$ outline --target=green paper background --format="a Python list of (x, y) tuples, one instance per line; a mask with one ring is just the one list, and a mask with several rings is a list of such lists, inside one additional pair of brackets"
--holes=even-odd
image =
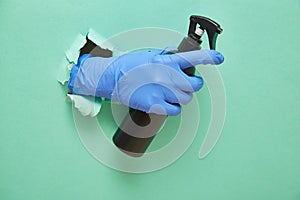
[[(89, 200), (142, 199), (146, 200), (159, 199), (194, 199), (217, 200), (223, 199), (266, 200), (300, 200), (300, 96), (299, 92), (300, 30), (300, 0), (274, 1), (248, 0), (240, 1), (234, 0), (220, 1), (196, 0), (174, 1), (168, 0), (138, 1), (96, 0), (90, 1), (34, 1), (0, 0), (0, 95), (0, 200), (35, 199), (51, 200), (56, 199)], [(65, 97), (62, 88), (56, 81), (57, 72), (64, 53), (69, 47), (78, 33), (85, 33), (91, 27), (106, 37), (129, 29), (153, 26), (173, 29), (186, 35), (188, 18), (192, 14), (204, 15), (212, 18), (221, 24), (224, 30), (218, 41), (217, 47), (225, 56), (225, 60), (220, 69), (226, 88), (227, 100), (227, 117), (221, 138), (211, 154), (203, 160), (198, 159), (198, 150), (203, 138), (200, 134), (185, 154), (171, 166), (156, 172), (145, 174), (129, 174), (116, 171), (104, 166), (92, 157), (82, 145), (75, 129), (70, 104), (64, 101)], [(199, 94), (204, 100), (200, 103), (203, 108), (210, 104), (206, 88)], [(205, 108), (200, 114), (204, 117), (203, 126), (208, 123), (210, 110)]]

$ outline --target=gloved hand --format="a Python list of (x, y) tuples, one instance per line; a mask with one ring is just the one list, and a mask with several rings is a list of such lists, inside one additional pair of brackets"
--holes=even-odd
[(186, 104), (191, 101), (193, 92), (198, 91), (203, 85), (203, 78), (196, 76), (188, 76), (181, 70), (200, 64), (219, 64), (223, 62), (224, 58), (220, 53), (214, 50), (199, 50), (174, 54), (165, 54), (168, 50), (145, 50), (126, 54), (116, 57), (107, 58), (97, 57), (92, 57), (88, 54), (84, 54), (78, 59), (78, 63), (72, 68), (68, 85), (71, 92), (76, 94), (108, 98), (119, 102), (132, 108), (140, 110), (149, 113), (153, 113), (167, 115), (178, 115), (181, 111), (180, 104)]

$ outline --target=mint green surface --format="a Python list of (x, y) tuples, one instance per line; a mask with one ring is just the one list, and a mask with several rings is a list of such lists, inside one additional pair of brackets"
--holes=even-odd
[[(244, 1), (231, 0), (223, 1), (194, 0), (176, 1), (167, 0), (163, 1), (116, 1), (32, 1), (0, 0), (0, 7), (0, 70), (0, 95), (0, 200), (36, 200), (70, 199), (75, 200), (95, 200), (140, 199), (149, 200), (180, 199), (231, 200), (239, 199), (248, 200), (300, 200), (300, 95), (299, 91), (300, 33), (300, 4), (299, 0), (275, 1), (248, 0)], [(64, 51), (68, 49), (78, 33), (85, 33), (91, 27), (106, 37), (134, 28), (157, 26), (176, 30), (185, 34), (187, 30), (187, 19), (192, 14), (198, 14), (210, 17), (219, 22), (225, 30), (219, 38), (217, 47), (225, 56), (225, 61), (220, 70), (225, 84), (227, 96), (227, 117), (222, 135), (217, 145), (209, 156), (203, 160), (198, 160), (198, 151), (204, 136), (200, 134), (185, 154), (171, 166), (156, 172), (136, 175), (118, 172), (106, 167), (93, 158), (81, 144), (74, 125), (70, 104), (65, 102), (65, 95), (62, 88), (55, 79)], [(204, 100), (199, 104), (202, 108), (209, 104), (208, 94), (205, 88), (201, 94)], [(201, 113), (204, 117), (203, 126), (207, 127), (210, 113), (210, 109), (203, 109)]]

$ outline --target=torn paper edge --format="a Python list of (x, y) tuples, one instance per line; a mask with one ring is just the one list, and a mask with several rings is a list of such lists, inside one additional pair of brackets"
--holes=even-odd
[(81, 47), (85, 44), (86, 41), (85, 36), (84, 36), (80, 34), (79, 33), (72, 44), (69, 49), (65, 52), (65, 56), (62, 60), (60, 66), (57, 77), (57, 81), (63, 85), (69, 80), (69, 78), (70, 74), (69, 74), (72, 67), (75, 63), (79, 55), (79, 51)]
[(71, 101), (72, 102), (74, 107), (78, 109), (83, 116), (86, 116), (95, 117), (100, 111), (102, 103), (102, 99), (101, 98), (87, 97), (79, 95), (73, 94), (67, 94), (67, 100)]
[[(65, 53), (65, 57), (62, 61), (60, 65), (60, 68), (57, 77), (57, 81), (60, 82), (63, 86), (69, 79), (69, 74), (72, 67), (77, 61), (78, 58), (80, 53), (80, 49), (83, 47), (86, 42), (86, 36), (80, 34), (79, 33), (70, 47)], [(91, 40), (95, 43), (101, 46), (101, 48), (106, 48), (112, 51), (114, 49), (113, 45), (108, 42), (106, 38), (97, 33), (94, 29), (90, 28), (88, 31), (87, 35), (90, 40)]]
[(104, 49), (108, 49), (112, 51), (112, 52), (114, 51), (114, 47), (111, 43), (107, 42), (107, 38), (104, 37), (97, 33), (94, 29), (90, 28), (87, 34), (88, 38), (98, 45), (102, 48)]

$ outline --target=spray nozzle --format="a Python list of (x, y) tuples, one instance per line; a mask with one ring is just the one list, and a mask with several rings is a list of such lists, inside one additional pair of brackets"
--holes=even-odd
[(192, 15), (190, 18), (190, 22), (188, 34), (192, 38), (200, 44), (201, 44), (201, 37), (206, 31), (208, 36), (210, 49), (215, 49), (216, 47), (216, 41), (218, 34), (222, 33), (222, 29), (218, 23), (208, 18), (200, 16)]

